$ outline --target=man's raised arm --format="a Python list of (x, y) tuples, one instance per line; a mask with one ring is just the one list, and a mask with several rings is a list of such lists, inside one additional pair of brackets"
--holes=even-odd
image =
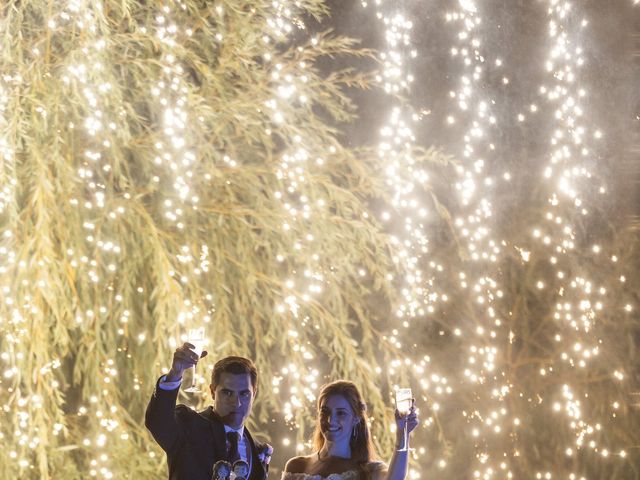
[[(179, 389), (184, 370), (195, 366), (199, 358), (191, 349), (193, 345), (185, 343), (174, 352), (171, 368), (167, 375), (160, 377), (156, 385), (146, 410), (145, 419), (145, 425), (161, 448), (166, 452), (170, 452), (177, 444), (182, 434), (180, 425), (177, 421), (175, 408)], [(200, 358), (206, 356), (208, 352), (203, 352)]]

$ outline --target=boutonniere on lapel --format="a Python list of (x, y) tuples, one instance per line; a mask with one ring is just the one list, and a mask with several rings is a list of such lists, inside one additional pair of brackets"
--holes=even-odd
[(266, 467), (269, 465), (273, 451), (273, 447), (266, 443), (259, 448), (258, 452), (258, 456), (259, 460), (264, 467)]

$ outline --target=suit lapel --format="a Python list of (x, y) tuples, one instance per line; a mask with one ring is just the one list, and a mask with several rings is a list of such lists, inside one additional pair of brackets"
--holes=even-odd
[(264, 468), (261, 463), (258, 456), (258, 451), (254, 442), (254, 441), (246, 427), (244, 431), (247, 442), (247, 447), (251, 456), (251, 469), (249, 473), (249, 478), (256, 480), (263, 480), (265, 476)]
[(218, 415), (214, 411), (212, 406), (211, 406), (201, 413), (209, 420), (209, 423), (213, 440), (213, 448), (215, 455), (214, 463), (219, 460), (227, 460), (227, 451), (226, 436), (223, 423)]

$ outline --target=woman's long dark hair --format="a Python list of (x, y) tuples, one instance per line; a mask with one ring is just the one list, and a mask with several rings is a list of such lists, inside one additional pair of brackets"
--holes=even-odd
[(319, 452), (324, 445), (325, 439), (322, 433), (320, 409), (328, 397), (335, 396), (341, 396), (347, 400), (359, 422), (353, 427), (353, 431), (350, 439), (351, 459), (355, 461), (358, 465), (365, 478), (369, 476), (366, 469), (367, 464), (376, 459), (375, 447), (372, 442), (367, 421), (366, 406), (359, 391), (353, 382), (342, 380), (338, 380), (323, 386), (317, 400), (317, 410), (316, 423), (313, 438), (313, 446), (315, 451)]

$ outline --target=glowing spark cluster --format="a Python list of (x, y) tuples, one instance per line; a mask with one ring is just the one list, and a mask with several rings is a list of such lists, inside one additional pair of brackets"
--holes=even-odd
[[(514, 478), (515, 472), (511, 459), (522, 456), (517, 440), (523, 428), (529, 428), (518, 411), (522, 390), (510, 376), (515, 363), (514, 344), (522, 341), (514, 331), (514, 325), (521, 320), (511, 316), (495, 265), (504, 263), (507, 248), (516, 248), (525, 264), (541, 260), (532, 256), (531, 247), (512, 246), (505, 240), (493, 238), (492, 225), (496, 221), (492, 199), (501, 184), (507, 187), (517, 176), (508, 171), (498, 172), (495, 158), (500, 148), (497, 135), (503, 128), (499, 93), (486, 97), (488, 78), (505, 68), (504, 61), (484, 46), (483, 35), (491, 27), (484, 24), (478, 6), (473, 1), (459, 1), (460, 9), (446, 14), (446, 22), (461, 26), (450, 55), (460, 62), (461, 73), (459, 86), (449, 94), (455, 106), (445, 120), (449, 127), (461, 131), (462, 163), (457, 170), (460, 180), (456, 185), (463, 213), (454, 220), (470, 259), (469, 271), (459, 272), (459, 287), (475, 305), (475, 322), (451, 330), (456, 337), (465, 337), (470, 353), (461, 377), (476, 389), (474, 395), (481, 397), (475, 410), (464, 412), (470, 426), (469, 436), (476, 439), (475, 478)], [(554, 119), (548, 164), (541, 174), (550, 181), (549, 211), (540, 219), (545, 226), (533, 230), (532, 240), (551, 253), (548, 262), (555, 269), (554, 278), (540, 278), (533, 285), (543, 293), (552, 284), (558, 300), (554, 319), (565, 322), (554, 340), (566, 348), (539, 370), (541, 377), (555, 377), (564, 363), (571, 368), (586, 369), (599, 357), (603, 343), (592, 333), (599, 314), (605, 309), (607, 289), (585, 278), (586, 272), (576, 275), (569, 274), (579, 239), (574, 224), (589, 213), (587, 197), (595, 190), (600, 196), (608, 191), (605, 186), (593, 187), (594, 177), (587, 168), (595, 155), (593, 144), (604, 137), (601, 131), (587, 124), (583, 103), (587, 95), (580, 71), (585, 65), (584, 52), (577, 40), (582, 37), (573, 26), (583, 30), (588, 24), (569, 2), (549, 1), (551, 48), (546, 67), (550, 79), (548, 84), (540, 88), (541, 102), (528, 105), (528, 114), (519, 113), (514, 117), (519, 124), (550, 110)], [(388, 183), (393, 186), (395, 212), (382, 212), (381, 220), (390, 224), (405, 222), (405, 235), (395, 240), (401, 251), (396, 259), (408, 273), (403, 291), (405, 302), (399, 306), (398, 315), (409, 326), (408, 318), (420, 318), (439, 309), (435, 301), (448, 298), (447, 294), (437, 295), (438, 279), (425, 277), (421, 270), (429, 241), (422, 219), (428, 214), (416, 192), (428, 184), (428, 175), (415, 175), (410, 155), (405, 154), (414, 140), (413, 134), (403, 119), (403, 113), (411, 109), (393, 109), (390, 123), (381, 130), (380, 156), (388, 161)], [(378, 79), (388, 93), (407, 92), (413, 77), (406, 74), (408, 58), (416, 55), (411, 49), (409, 31), (399, 33), (399, 26), (411, 26), (398, 14), (377, 13), (387, 29), (385, 35), (390, 50), (382, 55), (385, 70)], [(586, 420), (590, 414), (570, 385), (563, 385), (561, 394), (564, 399), (553, 404), (553, 412), (566, 414), (575, 433), (575, 445), (566, 447), (570, 457), (585, 446), (607, 458), (614, 449), (600, 446), (596, 439), (606, 427)], [(392, 377), (414, 362), (405, 354), (388, 368)], [(404, 346), (404, 333), (395, 329), (384, 339), (399, 350)], [(430, 385), (421, 379), (419, 384), (438, 413), (439, 405), (428, 392)], [(542, 390), (535, 394), (543, 408), (547, 400)], [(511, 84), (509, 76), (503, 73), (500, 84), (505, 88)], [(602, 246), (593, 245), (592, 255), (602, 255)], [(552, 478), (550, 472), (538, 473), (539, 478)], [(441, 459), (437, 462), (443, 469), (448, 461)], [(626, 458), (626, 450), (619, 450), (620, 458)], [(615, 409), (619, 408), (621, 400), (613, 403)], [(418, 478), (420, 473), (412, 472), (412, 478)], [(439, 272), (447, 269), (439, 264)], [(579, 394), (589, 396), (588, 390)]]
[[(430, 212), (423, 205), (419, 193), (429, 185), (429, 175), (414, 157), (415, 138), (412, 128), (421, 118), (406, 102), (398, 101), (390, 113), (388, 122), (380, 129), (381, 140), (378, 146), (378, 154), (386, 166), (386, 180), (393, 194), (391, 201), (393, 212), (383, 211), (380, 219), (384, 224), (396, 218), (403, 223), (402, 233), (393, 240), (398, 249), (393, 260), (407, 273), (402, 281), (402, 293), (405, 301), (397, 307), (396, 316), (403, 320), (403, 327), (408, 328), (411, 318), (425, 315), (426, 311), (432, 307), (421, 264), (428, 251), (429, 242), (424, 223)], [(400, 10), (385, 14), (382, 8), (378, 8), (375, 13), (384, 26), (386, 47), (380, 54), (383, 66), (377, 80), (387, 93), (394, 95), (407, 95), (414, 78), (410, 70), (410, 60), (418, 54), (411, 46), (411, 32), (414, 24)], [(391, 338), (391, 344), (400, 348), (401, 344), (394, 334)]]

